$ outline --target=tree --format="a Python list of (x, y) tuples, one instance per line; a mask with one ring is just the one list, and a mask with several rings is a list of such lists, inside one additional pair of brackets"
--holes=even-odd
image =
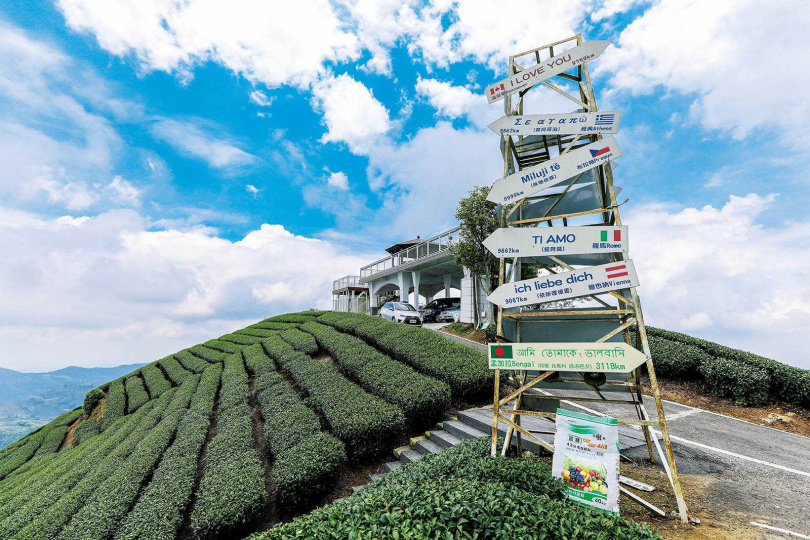
[(497, 286), (499, 262), (486, 248), (482, 242), (500, 226), (496, 212), (496, 204), (486, 200), (490, 187), (475, 187), (470, 191), (468, 196), (460, 200), (454, 217), (459, 221), (461, 228), (458, 241), (454, 243), (451, 248), (454, 254), (456, 263), (470, 270), (472, 274), (484, 278), (483, 284), (488, 294)]

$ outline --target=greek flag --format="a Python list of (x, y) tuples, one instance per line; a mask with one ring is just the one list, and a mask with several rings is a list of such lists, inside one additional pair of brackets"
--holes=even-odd
[(611, 113), (607, 114), (597, 114), (596, 116), (595, 125), (599, 126), (600, 125), (611, 125), (614, 123), (615, 115), (616, 114)]

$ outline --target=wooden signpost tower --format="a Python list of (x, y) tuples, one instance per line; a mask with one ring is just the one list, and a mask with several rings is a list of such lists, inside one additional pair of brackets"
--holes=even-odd
[[(499, 287), (489, 298), (497, 306), (497, 340), (512, 347), (490, 345), (490, 367), (496, 371), (492, 432), (492, 456), (497, 456), (498, 424), (507, 426), (503, 455), (515, 433), (551, 450), (553, 445), (521, 426), (522, 416), (553, 418), (560, 400), (609, 404), (613, 412), (620, 405), (633, 415), (618, 419), (620, 424), (642, 430), (651, 461), (659, 456), (672, 485), (682, 522), (688, 518), (649, 346), (639, 297), (635, 288), (639, 283), (628, 250), (628, 228), (621, 225), (619, 189), (614, 183), (612, 161), (622, 154), (612, 134), (618, 132), (619, 111), (599, 111), (587, 65), (598, 57), (610, 43), (603, 41), (584, 42), (579, 35), (509, 57), (509, 77), (485, 88), (490, 104), (503, 98), (505, 116), (489, 127), (501, 136), (500, 145), (504, 160), (503, 178), (495, 182), (488, 199), (497, 203), (501, 229), (485, 244), (500, 260)], [(556, 114), (532, 115), (523, 105), (537, 103), (542, 90), (549, 96), (553, 92), (571, 101), (571, 107)], [(644, 407), (640, 377), (644, 364), (648, 373), (657, 415), (653, 420)], [(624, 362), (625, 350), (619, 351), (618, 344), (645, 358), (635, 362)], [(502, 376), (516, 389), (504, 398), (499, 397)], [(529, 265), (540, 275), (522, 280)], [(532, 365), (523, 357), (536, 355)], [(616, 344), (614, 354), (607, 345)], [(589, 371), (576, 371), (585, 365)]]

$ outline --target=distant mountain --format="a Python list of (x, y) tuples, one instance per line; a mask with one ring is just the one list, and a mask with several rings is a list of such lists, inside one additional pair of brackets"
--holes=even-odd
[(108, 368), (87, 368), (72, 366), (51, 372), (39, 373), (25, 373), (0, 367), (0, 448), (21, 437), (35, 428), (48, 422), (57, 416), (82, 404), (85, 393), (90, 389), (135, 370), (144, 364), (131, 364)]

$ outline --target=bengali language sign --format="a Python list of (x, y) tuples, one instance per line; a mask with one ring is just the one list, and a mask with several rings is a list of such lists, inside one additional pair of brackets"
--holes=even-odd
[(493, 343), (488, 345), (489, 369), (591, 372), (622, 373), (630, 372), (646, 362), (646, 357), (642, 352), (623, 342), (601, 343), (588, 343), (574, 342), (572, 343), (513, 343), (509, 344)]

